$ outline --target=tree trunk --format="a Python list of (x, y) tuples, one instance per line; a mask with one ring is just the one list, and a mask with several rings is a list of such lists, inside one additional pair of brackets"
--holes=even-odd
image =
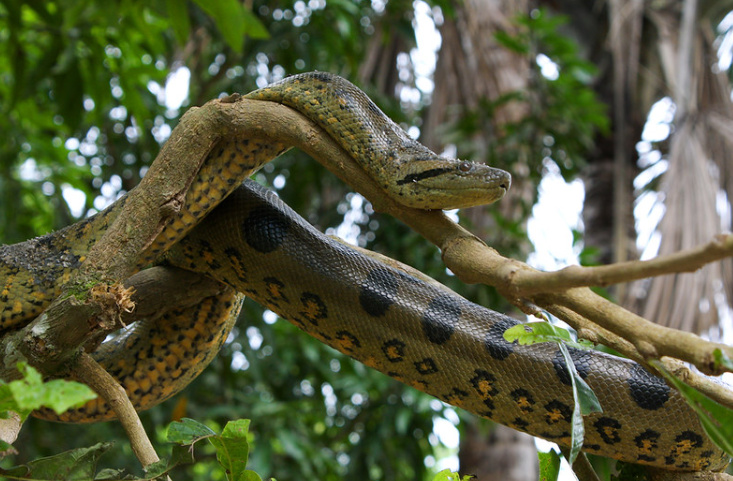
[(539, 469), (537, 453), (531, 436), (501, 425), (494, 425), (490, 434), (485, 434), (477, 426), (473, 420), (464, 424), (464, 433), (461, 439), (459, 459), (460, 466), (459, 471), (461, 475), (473, 475), (477, 480), (486, 481), (533, 481), (538, 479)]

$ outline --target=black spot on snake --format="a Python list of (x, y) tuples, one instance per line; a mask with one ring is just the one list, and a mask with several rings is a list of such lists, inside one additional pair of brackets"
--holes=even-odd
[(610, 444), (615, 444), (621, 441), (621, 438), (619, 432), (621, 430), (622, 426), (618, 420), (607, 417), (602, 417), (595, 421), (593, 425), (597, 432), (605, 443)]
[(655, 376), (638, 364), (631, 365), (631, 374), (627, 382), (630, 389), (631, 396), (639, 407), (648, 410), (656, 410), (662, 408), (670, 396), (670, 389), (662, 379)]
[[(587, 377), (590, 371), (590, 362), (592, 358), (592, 354), (588, 351), (571, 347), (567, 347), (576, 370), (583, 380)], [(561, 382), (566, 385), (572, 385), (569, 371), (566, 364), (565, 359), (560, 349), (556, 350), (552, 363), (556, 373)]]
[(382, 345), (382, 350), (388, 360), (395, 363), (400, 362), (404, 360), (404, 355), (405, 343), (397, 339), (393, 339), (386, 342)]
[(419, 374), (424, 375), (433, 374), (438, 372), (437, 366), (432, 358), (425, 358), (422, 360), (414, 363), (416, 369)]
[(469, 393), (465, 391), (455, 387), (447, 393), (442, 395), (441, 398), (444, 402), (446, 402), (450, 404), (454, 404), (459, 403), (468, 397)]
[(265, 283), (268, 300), (273, 303), (277, 305), (281, 301), (289, 302), (288, 297), (284, 293), (285, 288), (285, 284), (280, 280), (274, 277), (267, 277), (263, 279), (264, 284)]
[(485, 347), (489, 353), (494, 359), (503, 360), (513, 352), (515, 343), (511, 343), (504, 339), (503, 335), (506, 330), (520, 323), (519, 322), (509, 318), (505, 318), (492, 324), (487, 333), (484, 342)]
[(493, 385), (496, 381), (495, 376), (487, 371), (479, 369), (474, 370), (475, 376), (470, 381), (475, 390), (486, 406), (492, 411), (495, 409), (493, 401), (494, 396), (498, 395), (500, 391)]
[(357, 337), (353, 334), (345, 330), (341, 330), (336, 333), (336, 339), (340, 347), (344, 350), (348, 352), (352, 352), (356, 349), (361, 348), (361, 343)]
[(701, 460), (697, 462), (696, 466), (697, 470), (702, 471), (710, 470), (711, 463), (710, 458), (714, 455), (713, 451), (708, 450), (700, 453)]
[(510, 395), (519, 409), (524, 413), (529, 413), (534, 411), (533, 406), (535, 403), (533, 396), (525, 389), (520, 388), (512, 391)]
[(509, 423), (510, 426), (522, 431), (526, 431), (527, 427), (529, 426), (529, 422), (524, 419), (520, 417), (517, 417)]
[(694, 448), (700, 448), (703, 444), (703, 440), (702, 436), (694, 432), (690, 431), (684, 431), (679, 435), (675, 437), (675, 442), (677, 446), (677, 450), (683, 452), (688, 452)]
[(656, 460), (656, 457), (651, 455), (657, 448), (660, 436), (659, 432), (649, 429), (648, 429), (634, 437), (634, 443), (638, 449), (637, 459), (641, 461), (652, 462)]
[(445, 295), (440, 295), (431, 300), (425, 313), (422, 319), (422, 323), (425, 334), (430, 342), (440, 345), (448, 341), (453, 333), (461, 315), (461, 309), (457, 302), (450, 297)]
[(241, 253), (236, 248), (232, 247), (228, 247), (223, 251), (229, 261), (239, 280), (246, 283), (248, 281), (247, 276), (247, 269), (243, 262)]
[(396, 276), (386, 268), (378, 268), (370, 271), (367, 277), (361, 286), (359, 297), (360, 304), (366, 313), (374, 317), (378, 317), (384, 315), (389, 307), (394, 303), (397, 297), (398, 280)]
[(303, 310), (298, 313), (312, 324), (317, 326), (319, 322), (327, 317), (327, 307), (321, 297), (316, 294), (308, 292), (304, 292), (301, 296), (300, 300), (303, 306)]
[(563, 422), (570, 422), (572, 415), (572, 408), (566, 404), (557, 400), (553, 400), (546, 404), (544, 407), (546, 411), (545, 416), (546, 423), (551, 425)]
[(253, 210), (242, 223), (242, 233), (245, 240), (252, 248), (261, 253), (269, 253), (281, 246), (287, 236), (290, 226), (290, 220), (279, 210), (266, 205)]

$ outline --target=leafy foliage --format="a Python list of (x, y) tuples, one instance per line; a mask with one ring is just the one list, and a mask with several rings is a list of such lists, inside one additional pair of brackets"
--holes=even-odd
[[(194, 449), (196, 444), (205, 439), (214, 450), (219, 471), (224, 474), (220, 477), (212, 466), (207, 466), (206, 479), (225, 479), (229, 481), (263, 481), (256, 472), (246, 468), (249, 458), (252, 435), (249, 431), (250, 419), (241, 419), (228, 422), (220, 434), (195, 420), (185, 418), (180, 421), (171, 423), (167, 428), (166, 441), (173, 445), (170, 456), (148, 466), (144, 478), (126, 474), (124, 470), (108, 468), (99, 470), (99, 460), (111, 447), (113, 443), (99, 443), (88, 448), (79, 448), (33, 461), (21, 466), (0, 470), (0, 474), (11, 480), (29, 479), (46, 480), (134, 480), (145, 481), (159, 479), (170, 474), (177, 475), (181, 473), (176, 469), (195, 462)], [(444, 469), (433, 477), (433, 481), (469, 481), (471, 476), (462, 476)]]
[[(527, 90), (511, 92), (495, 99), (484, 99), (476, 109), (467, 112), (453, 125), (444, 130), (444, 141), (455, 144), (461, 157), (476, 158), (483, 148), (475, 140), (485, 138), (485, 133), (498, 130), (492, 123), (496, 110), (514, 101), (529, 105), (530, 113), (517, 121), (502, 124), (500, 133), (493, 138), (489, 147), (487, 163), (499, 166), (511, 172), (528, 171), (527, 178), (537, 186), (544, 173), (544, 163), (549, 160), (555, 162), (566, 181), (572, 180), (584, 165), (589, 151), (593, 148), (596, 135), (608, 131), (609, 123), (605, 105), (599, 101), (591, 85), (597, 71), (594, 65), (582, 59), (579, 48), (574, 40), (562, 34), (560, 27), (568, 21), (565, 17), (549, 15), (545, 9), (533, 9), (531, 15), (518, 17), (515, 21), (519, 28), (516, 34), (501, 32), (495, 34), (497, 41), (503, 46), (536, 61), (531, 63), (530, 86)], [(521, 217), (506, 221), (521, 226), (531, 214), (534, 198), (523, 200)], [(508, 230), (516, 234), (509, 239), (522, 239), (523, 232)]]
[(23, 378), (6, 383), (0, 380), (0, 414), (12, 411), (19, 414), (24, 421), (33, 410), (45, 407), (53, 409), (56, 413), (60, 414), (73, 407), (77, 407), (98, 396), (87, 386), (78, 382), (62, 380), (60, 379), (44, 382), (40, 373), (32, 367), (20, 362), (18, 366)]
[(540, 472), (539, 480), (544, 481), (557, 481), (559, 474), (561, 458), (556, 451), (552, 450), (548, 452), (538, 452)]

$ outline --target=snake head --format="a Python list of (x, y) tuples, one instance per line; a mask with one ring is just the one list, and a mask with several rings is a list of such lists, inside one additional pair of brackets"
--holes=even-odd
[(396, 170), (394, 174), (395, 182), (393, 198), (402, 204), (411, 207), (423, 209), (455, 209), (490, 204), (502, 198), (510, 187), (511, 177), (508, 172), (482, 164), (459, 160), (443, 158), (436, 156), (429, 159), (413, 159), (408, 162), (401, 162), (395, 166)]

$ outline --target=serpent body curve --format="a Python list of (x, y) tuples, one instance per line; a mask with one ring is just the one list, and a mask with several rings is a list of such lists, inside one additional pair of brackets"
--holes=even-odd
[[(287, 147), (260, 143), (253, 138), (222, 142), (211, 154), (187, 196), (185, 208), (143, 256), (146, 264), (164, 252), (170, 263), (208, 275), (260, 301), (322, 341), (391, 376), (457, 406), (561, 444), (567, 444), (572, 401), (562, 363), (551, 346), (518, 347), (504, 342), (501, 333), (517, 321), (473, 304), (324, 237), (277, 200), (253, 186), (238, 191), (204, 220), (206, 224), (189, 234), (190, 229), (244, 178)], [(445, 161), (409, 140), (391, 121), (380, 119), (365, 95), (340, 78), (318, 73), (289, 78), (284, 83), (249, 94), (249, 98), (282, 102), (302, 112), (324, 128), (397, 198), (423, 208), (457, 207), (499, 199), (508, 186), (508, 176), (500, 171), (458, 161)], [(728, 459), (706, 439), (691, 409), (662, 382), (636, 364), (598, 353), (573, 352), (576, 366), (599, 396), (606, 412), (588, 418), (585, 450), (613, 458), (681, 470), (720, 469)], [(169, 313), (161, 328), (143, 322), (96, 352), (95, 356), (120, 379), (138, 408), (144, 409), (172, 395), (207, 364), (228, 334), (241, 302), (241, 295), (228, 288), (219, 296), (202, 302), (196, 309)], [(36, 316), (58, 293), (61, 285), (119, 211), (120, 202), (99, 215), (51, 235), (24, 244), (0, 248), (0, 275), (6, 278), (0, 289), (0, 331), (15, 328)], [(100, 402), (63, 415), (62, 420), (80, 422), (110, 417), (105, 406)], [(382, 150), (398, 164), (403, 156), (413, 160), (395, 168), (378, 164)], [(466, 179), (470, 194), (465, 199), (451, 187), (455, 180)], [(433, 204), (427, 193), (448, 184), (440, 204)], [(483, 191), (469, 186), (484, 183)], [(328, 92), (344, 90), (334, 97)], [(358, 118), (353, 127), (347, 120)]]
[[(284, 317), (314, 337), (365, 364), (448, 403), (503, 424), (564, 445), (570, 444), (570, 416), (574, 405), (570, 382), (562, 355), (554, 344), (521, 346), (505, 341), (502, 333), (519, 321), (472, 303), (445, 288), (440, 289), (407, 273), (389, 266), (321, 234), (274, 195), (251, 181), (232, 195), (183, 241), (170, 250), (171, 263), (183, 266), (195, 259), (213, 258), (222, 261), (215, 264), (196, 261), (195, 269), (231, 286)], [(585, 416), (586, 433), (583, 450), (625, 461), (682, 470), (719, 469), (729, 461), (704, 435), (696, 416), (677, 392), (635, 362), (592, 351), (570, 350), (577, 369), (597, 395), (605, 412)]]

